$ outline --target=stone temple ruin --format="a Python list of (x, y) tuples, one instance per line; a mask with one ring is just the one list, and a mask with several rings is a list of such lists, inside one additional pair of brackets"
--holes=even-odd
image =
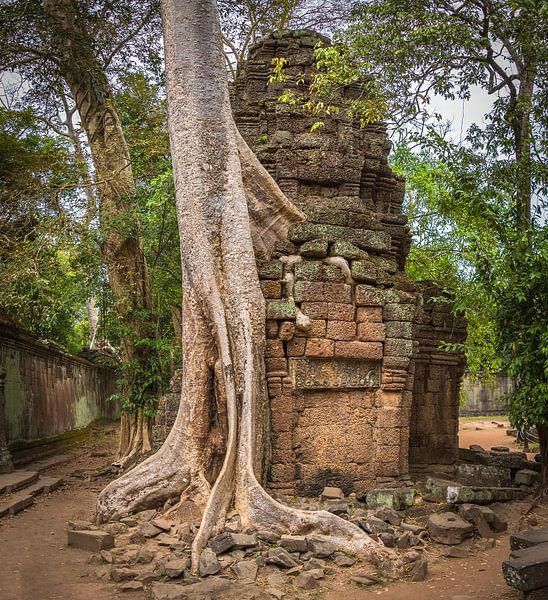
[[(287, 241), (280, 244), (270, 262), (258, 266), (267, 308), (265, 359), (271, 415), (271, 459), (268, 485), (277, 493), (317, 496), (327, 484), (340, 487), (345, 494), (411, 486), (410, 471), (443, 470), (456, 461), (458, 448), (458, 390), (465, 363), (462, 354), (440, 350), (439, 341), (460, 342), (465, 338), (465, 320), (451, 315), (450, 304), (430, 301), (442, 293), (431, 286), (413, 284), (403, 272), (411, 241), (406, 217), (402, 213), (404, 181), (392, 172), (387, 161), (390, 146), (384, 125), (376, 123), (363, 128), (342, 112), (322, 119), (325, 126), (311, 132), (316, 117), (277, 101), (280, 95), (301, 72), (309, 75), (314, 67), (314, 46), (325, 39), (311, 31), (286, 31), (266, 37), (253, 47), (233, 89), (233, 110), (239, 131), (284, 192), (307, 216), (307, 220), (291, 228)], [(162, 440), (173, 421), (179, 398), (176, 382), (171, 395), (165, 396), (157, 419), (156, 438)], [(267, 84), (274, 57), (285, 58), (288, 80), (282, 84)], [(352, 86), (345, 91), (347, 98), (358, 92)]]

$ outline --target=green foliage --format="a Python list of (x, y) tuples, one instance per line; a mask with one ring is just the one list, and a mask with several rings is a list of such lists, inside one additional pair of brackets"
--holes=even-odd
[(93, 236), (82, 232), (75, 216), (85, 208), (85, 201), (77, 192), (80, 170), (69, 149), (63, 141), (43, 134), (30, 110), (23, 112), (0, 110), (0, 250), (0, 272), (2, 279), (2, 307), (17, 321), (40, 336), (65, 345), (69, 351), (78, 351), (84, 346), (88, 336), (86, 328), (85, 301), (97, 284), (99, 271), (98, 248)]

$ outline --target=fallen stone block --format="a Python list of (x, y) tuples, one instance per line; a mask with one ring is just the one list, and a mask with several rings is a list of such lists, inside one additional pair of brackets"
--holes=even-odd
[(512, 551), (535, 546), (539, 544), (548, 543), (548, 528), (537, 528), (535, 527), (510, 535), (510, 548)]
[(238, 580), (245, 582), (249, 582), (254, 583), (257, 577), (258, 569), (257, 561), (253, 560), (248, 560), (235, 563), (231, 567)]
[(280, 539), (280, 545), (284, 548), (289, 552), (307, 552), (308, 548), (307, 540), (305, 536), (300, 536), (282, 535)]
[(431, 478), (429, 476), (423, 486), (423, 498), (428, 501), (435, 502), (446, 502), (452, 504), (459, 504), (466, 503), (486, 505), (496, 502), (503, 502), (522, 499), (524, 496), (524, 491), (518, 488), (506, 487), (485, 487), (467, 486), (455, 481), (450, 481)]
[(468, 463), (481, 464), (509, 468), (514, 471), (522, 469), (529, 469), (540, 472), (540, 464), (532, 461), (528, 461), (524, 452), (502, 452), (476, 451), (459, 447), (459, 459)]
[(102, 550), (106, 550), (114, 547), (114, 537), (110, 534), (103, 531), (93, 530), (86, 530), (82, 531), (74, 530), (68, 530), (68, 545), (77, 548), (94, 552), (99, 552)]
[(413, 506), (414, 496), (414, 488), (380, 488), (367, 491), (364, 497), (358, 497), (359, 501), (365, 499), (368, 508), (372, 509), (383, 506), (395, 510), (404, 510)]
[(427, 526), (428, 533), (432, 540), (447, 545), (455, 545), (460, 543), (465, 539), (473, 535), (474, 525), (463, 519), (455, 513), (447, 512), (445, 513), (433, 514), (428, 517)]
[(214, 575), (218, 573), (221, 569), (221, 565), (218, 560), (216, 555), (211, 549), (205, 548), (202, 552), (200, 556), (199, 565), (199, 573), (201, 577), (208, 575)]
[(296, 577), (294, 581), (294, 585), (299, 588), (307, 590), (314, 589), (318, 587), (317, 579), (312, 575), (310, 571), (308, 572), (304, 572), (300, 574)]
[(315, 558), (326, 558), (332, 555), (337, 549), (335, 545), (331, 541), (324, 539), (316, 537), (307, 538), (308, 548)]
[(500, 533), (506, 531), (507, 527), (507, 523), (501, 520), (495, 512), (486, 506), (477, 505), (464, 503), (466, 504), (459, 505), (458, 510), (459, 515), (464, 519), (475, 524), (478, 528), (481, 526), (482, 522), (487, 523), (491, 530), (496, 533)]
[(488, 465), (478, 464), (460, 464), (456, 466), (455, 479), (463, 484), (475, 486), (487, 487), (491, 486), (502, 487), (509, 487), (513, 485), (511, 468)]
[(320, 498), (323, 500), (340, 500), (344, 499), (344, 493), (340, 488), (336, 487), (331, 487), (327, 486), (329, 487), (325, 487), (321, 494)]
[(548, 587), (548, 542), (529, 547), (511, 551), (509, 559), (503, 562), (502, 569), (507, 583), (511, 586), (525, 592), (545, 587)]
[(522, 485), (530, 487), (535, 485), (539, 482), (540, 478), (540, 473), (537, 472), (530, 469), (522, 469), (517, 471), (515, 475), (515, 485)]
[(281, 548), (273, 548), (268, 550), (266, 562), (282, 568), (289, 569), (298, 566), (298, 564), (289, 554), (285, 549)]

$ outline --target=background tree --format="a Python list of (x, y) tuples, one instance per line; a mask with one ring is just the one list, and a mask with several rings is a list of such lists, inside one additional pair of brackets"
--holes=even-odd
[[(152, 307), (151, 293), (139, 222), (134, 199), (135, 185), (130, 158), (106, 70), (115, 68), (118, 61), (124, 61), (127, 68), (136, 40), (149, 40), (148, 56), (155, 50), (153, 21), (158, 9), (157, 3), (141, 4), (116, 2), (81, 3), (76, 0), (46, 0), (42, 2), (6, 2), (2, 8), (3, 30), (5, 34), (2, 44), (2, 68), (19, 71), (32, 84), (32, 93), (50, 102), (58, 102), (60, 84), (76, 108), (90, 148), (99, 200), (99, 211), (103, 259), (108, 268), (108, 276), (121, 329), (120, 336), (124, 369), (123, 410), (119, 455), (126, 461), (150, 449), (150, 424), (156, 401), (159, 376), (156, 352), (149, 313)], [(147, 55), (141, 45), (141, 57)]]

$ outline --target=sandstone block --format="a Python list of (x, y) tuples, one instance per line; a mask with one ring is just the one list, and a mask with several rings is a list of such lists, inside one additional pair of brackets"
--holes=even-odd
[(540, 528), (534, 527), (523, 531), (512, 534), (510, 538), (510, 546), (511, 550), (517, 550), (534, 546), (541, 544), (548, 544), (548, 527)]
[(515, 475), (515, 485), (524, 485), (529, 487), (534, 485), (539, 482), (540, 478), (540, 474), (535, 471), (527, 469), (522, 469), (517, 471)]
[(307, 552), (308, 548), (306, 537), (302, 536), (282, 535), (280, 539), (280, 545), (284, 548), (290, 553), (295, 552)]
[(68, 530), (68, 545), (93, 552), (99, 552), (102, 550), (106, 550), (114, 547), (114, 538), (111, 534), (97, 530), (86, 530), (82, 531), (74, 530)]
[(307, 257), (316, 257), (321, 258), (326, 257), (329, 245), (327, 241), (320, 239), (316, 240), (311, 240), (302, 244), (299, 250), (299, 255)]
[(320, 338), (325, 336), (326, 332), (326, 321), (321, 319), (315, 320), (317, 319), (312, 319), (309, 327), (306, 332), (308, 337), (315, 338)]
[(268, 358), (265, 360), (266, 370), (267, 374), (272, 375), (278, 375), (283, 376), (287, 375), (287, 360), (282, 358)]
[(355, 290), (356, 298), (356, 304), (359, 306), (384, 306), (385, 300), (383, 290), (367, 285), (357, 285)]
[(344, 499), (344, 494), (341, 488), (329, 486), (326, 486), (322, 492), (320, 496), (322, 500), (340, 500)]
[(391, 338), (413, 339), (413, 326), (411, 322), (405, 321), (388, 321), (386, 324), (386, 335)]
[(204, 577), (208, 575), (214, 575), (220, 571), (222, 567), (217, 557), (215, 552), (208, 548), (205, 548), (200, 555), (199, 566), (198, 570), (201, 577)]
[(339, 256), (344, 258), (348, 260), (360, 260), (364, 259), (368, 257), (367, 253), (359, 248), (353, 244), (349, 242), (341, 241), (336, 241), (332, 246), (329, 252), (330, 256)]
[(311, 338), (306, 341), (306, 348), (305, 352), (306, 356), (321, 357), (326, 357), (334, 355), (334, 344), (333, 340), (325, 339), (317, 339)]
[(284, 346), (282, 340), (272, 339), (266, 339), (265, 356), (267, 358), (283, 358), (285, 354), (284, 353)]
[(278, 321), (274, 320), (266, 320), (265, 329), (265, 334), (267, 339), (273, 339), (277, 337), (278, 335)]
[(352, 321), (327, 321), (327, 330), (326, 337), (330, 339), (337, 340), (346, 340), (346, 341), (354, 339), (356, 336), (356, 323)]
[(272, 548), (268, 550), (266, 562), (269, 564), (273, 564), (281, 568), (293, 568), (299, 565), (289, 554), (284, 548)]
[(412, 322), (415, 317), (416, 308), (412, 305), (402, 304), (389, 303), (384, 306), (383, 313), (383, 320), (388, 321), (407, 321)]
[(337, 283), (325, 283), (323, 289), (323, 295), (322, 300), (333, 303), (351, 303), (352, 301), (351, 286), (347, 284)]
[(383, 355), (383, 347), (382, 343), (374, 342), (350, 341), (336, 341), (335, 343), (334, 352), (335, 356), (346, 358), (366, 359), (375, 360), (381, 360)]
[(358, 324), (357, 334), (360, 341), (366, 341), (375, 342), (373, 341), (383, 342), (385, 339), (385, 328), (384, 324), (380, 323), (370, 322), (363, 322)]
[(231, 567), (238, 580), (245, 582), (253, 582), (257, 579), (258, 567), (256, 560), (248, 560), (246, 561), (241, 561), (234, 564)]
[(281, 282), (277, 281), (269, 280), (264, 280), (260, 282), (261, 290), (265, 299), (279, 299), (282, 297), (282, 293)]
[(473, 534), (474, 529), (474, 525), (463, 519), (454, 513), (448, 512), (445, 513), (433, 514), (428, 517), (427, 526), (428, 532), (431, 538), (436, 542), (448, 545), (455, 545), (460, 543), (465, 539)]
[(328, 319), (328, 302), (303, 302), (301, 306), (301, 311), (311, 319)]
[(336, 303), (330, 302), (328, 305), (328, 312), (327, 310), (328, 319), (336, 321), (354, 321), (354, 306), (351, 304), (340, 303)]
[(293, 301), (285, 299), (287, 300), (271, 300), (267, 301), (266, 309), (267, 319), (284, 320), (294, 320), (296, 311), (295, 303)]
[(519, 550), (511, 551), (509, 559), (503, 563), (502, 567), (504, 576), (508, 584), (524, 592), (527, 592), (548, 587), (548, 542)]
[(283, 264), (278, 260), (274, 260), (266, 263), (259, 267), (259, 279), (276, 280), (281, 280), (283, 276)]
[(357, 307), (357, 321), (361, 323), (362, 322), (382, 322), (382, 308), (378, 307)]
[(288, 356), (293, 357), (303, 356), (305, 352), (305, 348), (307, 340), (303, 337), (295, 337), (289, 341), (287, 345), (287, 352)]
[(305, 261), (295, 265), (295, 277), (297, 281), (301, 280), (308, 281), (339, 282), (344, 282), (344, 276), (340, 269), (333, 265), (325, 264), (319, 261)]
[(324, 284), (323, 282), (309, 281), (297, 281), (294, 286), (294, 297), (297, 302), (320, 302), (324, 301), (324, 285), (338, 285), (336, 284)]
[(312, 538), (307, 538), (308, 546), (308, 550), (312, 553), (315, 558), (326, 558), (332, 555), (336, 551), (336, 547), (334, 543), (330, 541), (315, 537), (310, 537)]
[(377, 270), (371, 262), (367, 260), (360, 261), (352, 261), (351, 268), (351, 272), (352, 278), (356, 281), (370, 283), (376, 283), (378, 274)]
[(289, 341), (294, 337), (295, 331), (295, 324), (290, 321), (284, 321), (280, 323), (278, 333), (279, 338), (284, 341)]
[(395, 356), (408, 357), (412, 356), (413, 352), (413, 340), (408, 340), (396, 338), (386, 338), (384, 347), (385, 355), (390, 356)]

